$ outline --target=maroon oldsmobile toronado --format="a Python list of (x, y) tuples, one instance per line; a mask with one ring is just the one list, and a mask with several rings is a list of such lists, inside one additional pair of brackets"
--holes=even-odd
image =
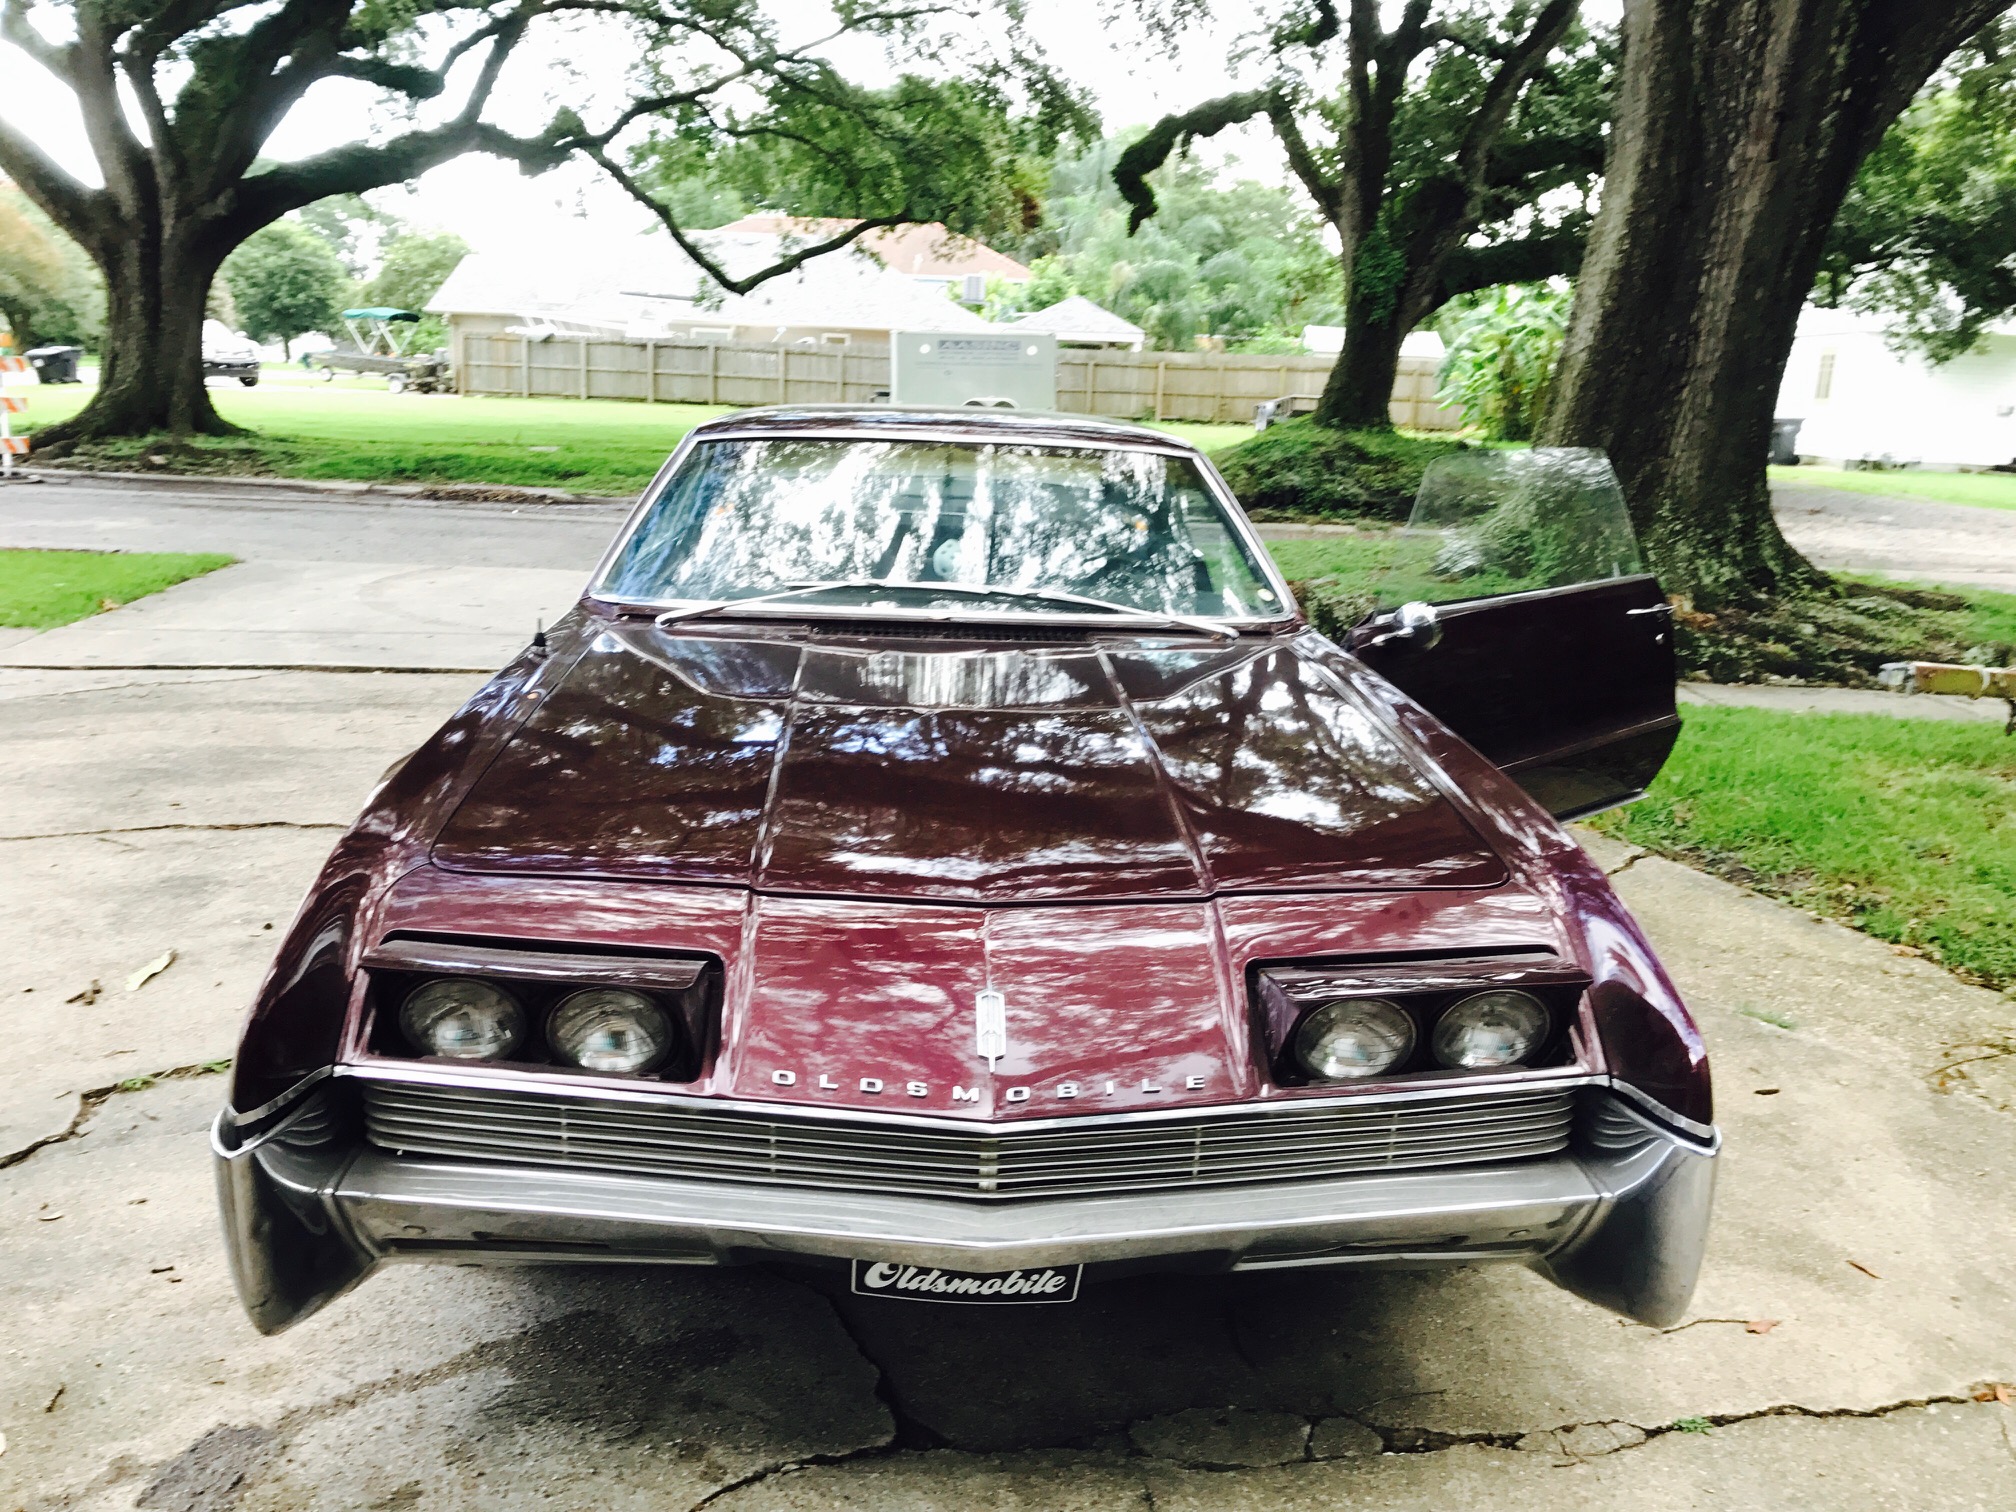
[(843, 406), (742, 412), (697, 428), (667, 461), (572, 610), (384, 779), (315, 882), (253, 1004), (213, 1143), (229, 1248), (243, 1302), (261, 1330), (284, 1329), (390, 1261), (781, 1263), (831, 1267), (858, 1293), (937, 1303), (1052, 1305), (1127, 1273), (1519, 1262), (1599, 1305), (1660, 1325), (1685, 1308), (1701, 1257), (1717, 1148), (1703, 1040), (1631, 917), (1558, 820), (1631, 799), (1659, 768), (1677, 733), (1669, 609), (1640, 559), (1610, 468), (1598, 453), (1462, 454), (1431, 470), (1406, 531), (1328, 538), (1382, 584), (1340, 646), (1312, 630), (1221, 478), (1192, 447), (1166, 434), (1081, 416)]

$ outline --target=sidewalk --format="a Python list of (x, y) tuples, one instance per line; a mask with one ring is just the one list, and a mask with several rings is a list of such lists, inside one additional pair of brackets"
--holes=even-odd
[(2003, 723), (2008, 717), (2008, 706), (2000, 699), (1892, 693), (1886, 690), (1718, 684), (1683, 681), (1676, 689), (1681, 706), (1747, 707), (1792, 713), (1874, 714), (1921, 719)]
[(261, 560), (240, 563), (107, 613), (0, 646), (0, 667), (56, 669), (163, 668), (236, 668), (488, 672), (512, 659), (542, 623), (550, 624), (577, 601), (586, 575), (571, 569), (421, 566)]

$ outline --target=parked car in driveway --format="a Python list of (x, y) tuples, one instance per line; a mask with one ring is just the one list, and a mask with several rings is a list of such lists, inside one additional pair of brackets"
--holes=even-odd
[(383, 781), (316, 881), (252, 1006), (213, 1143), (233, 1271), (254, 1323), (278, 1331), (390, 1262), (635, 1261), (830, 1266), (862, 1294), (966, 1305), (1068, 1305), (1084, 1286), (1136, 1272), (1522, 1263), (1604, 1307), (1659, 1325), (1683, 1311), (1701, 1255), (1717, 1148), (1703, 1040), (1632, 918), (1558, 820), (1632, 797), (1661, 765), (1677, 731), (1669, 621), (1605, 461), (1594, 453), (1477, 454), (1437, 470), (1387, 563), (1388, 595), (1339, 646), (1314, 633), (1211, 464), (1170, 435), (1076, 416), (872, 406), (745, 411), (696, 428), (667, 462), (573, 609)]

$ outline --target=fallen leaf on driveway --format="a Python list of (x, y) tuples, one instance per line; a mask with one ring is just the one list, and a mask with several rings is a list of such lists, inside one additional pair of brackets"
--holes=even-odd
[(1868, 1266), (1851, 1259), (1846, 1262), (1853, 1268), (1874, 1279), (1883, 1279), (1878, 1273)]
[(1746, 1332), (1755, 1335), (1763, 1335), (1768, 1334), (1779, 1325), (1780, 1320), (1774, 1319), (1749, 1320), (1745, 1325)]
[(1997, 1382), (1985, 1383), (1973, 1393), (1973, 1400), (1980, 1402), (1994, 1401), (2004, 1405), (2016, 1405), (2016, 1388), (2007, 1383)]
[(125, 988), (129, 993), (138, 991), (147, 982), (167, 969), (176, 960), (177, 952), (172, 947), (128, 977)]
[(96, 1002), (102, 993), (102, 987), (98, 980), (93, 979), (88, 986), (65, 1000), (66, 1004), (90, 1005)]
[(65, 1216), (62, 1212), (54, 1212), (52, 1213), (38, 1213), (37, 1216), (38, 1221), (45, 1222), (50, 1222), (59, 1220)]

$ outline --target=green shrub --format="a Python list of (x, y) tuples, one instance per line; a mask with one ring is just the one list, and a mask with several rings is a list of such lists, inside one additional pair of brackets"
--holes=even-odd
[(1570, 298), (1568, 289), (1536, 285), (1503, 287), (1445, 322), (1442, 333), (1449, 346), (1440, 375), (1439, 401), (1462, 411), (1468, 424), (1489, 440), (1530, 440), (1537, 432), (1552, 398), (1554, 378), (1565, 334)]
[(1302, 519), (1402, 521), (1408, 516), (1425, 467), (1435, 459), (1462, 449), (1461, 443), (1412, 437), (1395, 431), (1343, 431), (1317, 425), (1310, 417), (1279, 422), (1249, 440), (1214, 454), (1213, 459), (1249, 513), (1259, 519)]

